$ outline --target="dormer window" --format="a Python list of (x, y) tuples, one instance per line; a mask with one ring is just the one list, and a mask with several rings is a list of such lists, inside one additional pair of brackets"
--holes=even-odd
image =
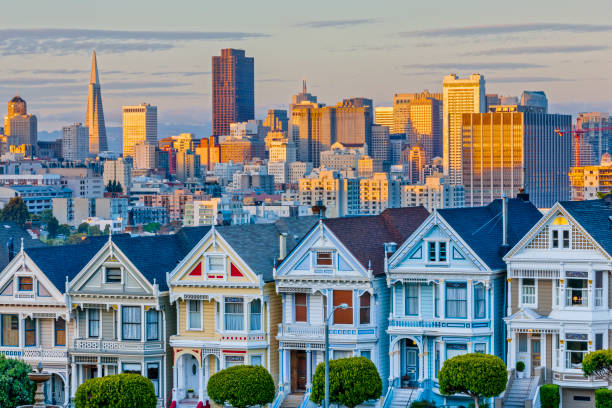
[(319, 267), (331, 267), (333, 266), (333, 262), (332, 253), (331, 251), (317, 251), (316, 254), (316, 266)]
[(431, 262), (447, 262), (448, 244), (444, 241), (431, 241), (427, 243), (427, 247), (428, 261)]
[(108, 283), (113, 284), (120, 283), (122, 282), (122, 278), (121, 269), (117, 267), (106, 267), (105, 270), (105, 282)]
[(212, 255), (206, 257), (207, 277), (209, 279), (223, 279), (225, 276), (225, 256), (221, 255)]
[(551, 247), (554, 249), (569, 249), (571, 244), (571, 239), (570, 228), (569, 223), (566, 218), (559, 216), (553, 220), (551, 232)]
[(31, 277), (27, 277), (23, 276), (18, 278), (18, 290), (21, 292), (29, 292), (33, 291), (33, 278)]

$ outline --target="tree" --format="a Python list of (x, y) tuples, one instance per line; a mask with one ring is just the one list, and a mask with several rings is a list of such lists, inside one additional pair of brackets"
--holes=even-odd
[(62, 235), (62, 236), (66, 237), (70, 235), (71, 229), (69, 225), (65, 224), (61, 224), (58, 229), (58, 235)]
[(85, 233), (85, 235), (88, 231), (89, 224), (86, 222), (82, 222), (84, 223), (79, 224), (77, 228), (77, 232), (80, 233)]
[(148, 232), (153, 233), (157, 232), (161, 227), (161, 225), (160, 223), (152, 222), (147, 224), (144, 227), (144, 231)]
[(612, 350), (605, 349), (603, 350), (598, 350), (585, 355), (582, 362), (582, 370), (585, 376), (596, 376), (605, 377), (609, 380), (612, 379)]
[(505, 364), (499, 357), (487, 354), (471, 353), (470, 354), (460, 355), (445, 361), (439, 374), (439, 388), (442, 394), (449, 395), (460, 393), (467, 394), (473, 398), (475, 407), (479, 408), (479, 399), (482, 397), (490, 398), (498, 395), (505, 390), (507, 381), (507, 369)]
[(110, 226), (107, 224), (104, 229), (103, 233), (106, 237), (107, 236), (110, 234)]
[(57, 219), (53, 216), (51, 216), (51, 217), (47, 223), (47, 231), (49, 235), (50, 238), (54, 238), (57, 236), (59, 227), (59, 223)]
[(157, 404), (157, 400), (152, 382), (148, 379), (138, 374), (130, 374), (124, 373), (120, 374), (91, 379), (84, 382), (78, 387), (75, 397), (74, 402), (76, 408), (131, 408), (135, 407), (144, 408), (154, 408)]
[(94, 225), (95, 226), (90, 226), (89, 225), (87, 234), (90, 236), (101, 236), (102, 234), (102, 232), (99, 227)]
[(265, 368), (260, 366), (254, 366), (244, 365), (242, 366), (235, 366), (222, 370), (210, 377), (207, 386), (207, 392), (209, 396), (213, 401), (222, 406), (227, 402), (232, 406), (238, 408), (244, 408), (258, 405), (263, 406), (274, 401), (275, 394), (275, 390), (273, 378)]
[(35, 384), (29, 380), (27, 375), (31, 370), (31, 366), (21, 361), (13, 359), (7, 359), (4, 355), (0, 354), (0, 407), (7, 408), (14, 408), (20, 405), (31, 404), (33, 403), (35, 388)]
[(109, 181), (106, 186), (106, 191), (109, 192), (116, 192), (121, 193), (123, 190), (121, 183), (115, 180), (109, 180)]
[(40, 215), (40, 219), (43, 223), (47, 224), (53, 217), (53, 215), (52, 210), (44, 210)]
[(29, 213), (27, 207), (22, 198), (20, 196), (9, 199), (10, 200), (4, 207), (0, 212), (0, 221), (10, 221), (14, 222), (23, 228), (29, 216)]
[[(382, 391), (382, 381), (376, 367), (372, 361), (364, 357), (353, 357), (329, 361), (330, 380), (329, 391), (330, 403), (342, 405), (352, 408), (367, 401), (380, 398)], [(316, 368), (313, 380), (312, 392), (310, 399), (320, 405), (325, 398), (325, 363), (320, 363)]]

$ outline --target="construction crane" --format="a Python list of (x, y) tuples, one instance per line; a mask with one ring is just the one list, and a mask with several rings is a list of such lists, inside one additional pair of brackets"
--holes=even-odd
[(561, 130), (557, 129), (553, 130), (561, 137), (565, 134), (573, 134), (574, 150), (574, 167), (580, 167), (580, 159), (581, 139), (581, 135), (587, 133), (605, 131), (612, 131), (612, 125), (607, 127), (591, 128), (583, 129)]

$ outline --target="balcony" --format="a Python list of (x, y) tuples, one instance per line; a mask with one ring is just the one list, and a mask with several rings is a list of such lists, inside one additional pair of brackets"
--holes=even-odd
[[(279, 324), (278, 337), (287, 340), (312, 340), (323, 341), (325, 336), (325, 326), (321, 325)], [(332, 325), (329, 329), (329, 335), (336, 340), (341, 339), (351, 339), (356, 342), (359, 336), (375, 336), (376, 332), (374, 326), (358, 326), (360, 327), (349, 326), (345, 327)]]
[(64, 348), (64, 350), (56, 348), (47, 349), (31, 347), (24, 348), (14, 347), (0, 347), (0, 353), (5, 355), (8, 358), (12, 358), (36, 363), (40, 362), (51, 363), (49, 362), (58, 363), (68, 363), (68, 352)]
[(77, 352), (123, 353), (129, 353), (133, 352), (142, 353), (148, 353), (163, 352), (164, 350), (162, 341), (148, 341), (146, 342), (134, 341), (104, 340), (98, 339), (74, 339), (74, 346), (72, 351)]

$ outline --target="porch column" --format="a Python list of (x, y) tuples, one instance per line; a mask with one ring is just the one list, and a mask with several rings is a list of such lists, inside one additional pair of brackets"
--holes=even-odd
[(509, 366), (510, 368), (514, 368), (516, 364), (516, 356), (517, 338), (517, 334), (515, 330), (511, 330), (510, 344), (509, 349), (510, 353), (509, 358)]
[(19, 347), (23, 348), (25, 343), (24, 338), (24, 316), (21, 314), (19, 314), (18, 319), (18, 325), (19, 335), (18, 333)]
[(393, 377), (394, 370), (394, 366), (393, 351), (391, 350), (389, 350), (388, 355), (390, 367), (389, 368), (389, 377), (388, 379), (389, 383), (389, 387), (393, 387), (393, 383), (394, 375)]
[(97, 368), (97, 376), (98, 378), (102, 377), (102, 370), (101, 357), (98, 357)]
[(71, 394), (69, 378), (69, 373), (67, 369), (66, 373), (66, 377), (64, 380), (64, 405), (68, 404), (70, 399)]
[(467, 316), (468, 320), (472, 320), (474, 315), (473, 311), (474, 307), (473, 306), (473, 280), (469, 279), (467, 282), (467, 312)]
[(440, 279), (440, 292), (439, 296), (440, 300), (440, 318), (443, 318), (442, 319), (446, 317), (446, 307), (445, 303), (446, 298), (445, 281), (444, 279)]
[(173, 367), (172, 365), (173, 375), (173, 380), (172, 397), (172, 401), (177, 401), (177, 397), (178, 379), (178, 368), (176, 364), (177, 363), (173, 361)]
[(511, 317), (512, 313), (512, 278), (507, 278), (508, 286), (507, 312), (506, 315)]
[(143, 342), (143, 344), (146, 340), (146, 314), (144, 305), (141, 305), (141, 342)]
[(279, 352), (279, 376), (278, 378), (279, 390), (282, 391), (284, 390), (284, 361), (283, 359), (284, 351), (282, 347), (279, 347), (278, 354)]
[(428, 376), (429, 370), (429, 353), (430, 355), (429, 347), (429, 343), (428, 338), (424, 336), (423, 339), (423, 355), (421, 367), (421, 372), (422, 374), (419, 380), (421, 382), (426, 380)]
[(310, 390), (311, 386), (312, 365), (312, 354), (310, 349), (307, 349), (306, 353), (307, 357), (307, 383), (306, 385), (307, 391)]
[(440, 371), (446, 359), (446, 342), (441, 340), (439, 343), (440, 343), (440, 365), (439, 363)]
[(74, 398), (76, 394), (77, 384), (77, 366), (74, 361), (71, 364), (71, 371), (70, 376), (71, 390), (70, 395), (73, 399)]
[(290, 391), (291, 385), (290, 387), (291, 379), (291, 366), (290, 351), (289, 349), (285, 349), (284, 364), (285, 362), (285, 384), (287, 384)]
[[(210, 371), (210, 362), (209, 364), (210, 357), (207, 355), (204, 359), (203, 363), (204, 367), (203, 369), (204, 371), (203, 375), (204, 379), (204, 394), (206, 397), (206, 399), (208, 399), (207, 388), (208, 379)], [(204, 401), (204, 398), (202, 398), (202, 401)]]
[(198, 402), (203, 402), (204, 384), (203, 362), (202, 362), (198, 370), (198, 389), (199, 387), (198, 394)]

